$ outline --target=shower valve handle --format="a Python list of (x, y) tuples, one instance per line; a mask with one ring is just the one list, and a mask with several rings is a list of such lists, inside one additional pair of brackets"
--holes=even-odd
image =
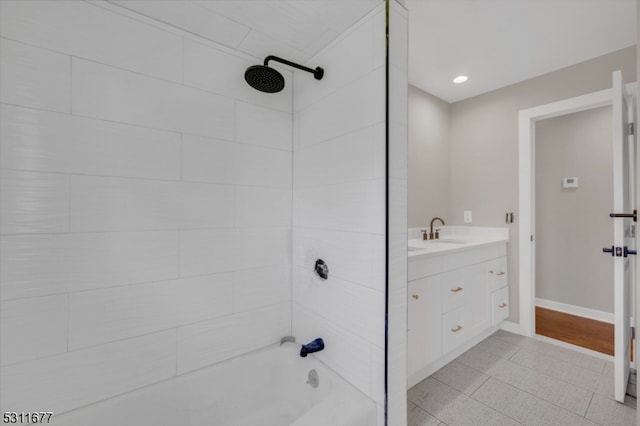
[(325, 262), (321, 259), (317, 259), (315, 263), (315, 265), (314, 270), (317, 275), (326, 280), (328, 277), (329, 270), (328, 267)]

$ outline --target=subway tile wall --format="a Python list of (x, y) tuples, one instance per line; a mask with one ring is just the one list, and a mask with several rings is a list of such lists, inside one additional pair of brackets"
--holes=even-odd
[(153, 383), (277, 342), (281, 336), (291, 334), (292, 206), (292, 100), (291, 84), (282, 93), (269, 95), (252, 90), (243, 80), (244, 69), (257, 61), (238, 52), (139, 21), (96, 3), (77, 1), (1, 1), (0, 6), (0, 98), (2, 191), (1, 208), (1, 313), (2, 410), (16, 411), (51, 410), (58, 414)]
[[(293, 275), (293, 333), (299, 340), (306, 341), (322, 336), (326, 346), (317, 356), (377, 403), (379, 415), (378, 425), (384, 425), (385, 287), (385, 87), (385, 9), (383, 4), (309, 61), (309, 66), (325, 67), (325, 77), (321, 82), (295, 75), (294, 102)], [(319, 258), (325, 260), (329, 268), (329, 277), (325, 282), (313, 273), (314, 261)]]

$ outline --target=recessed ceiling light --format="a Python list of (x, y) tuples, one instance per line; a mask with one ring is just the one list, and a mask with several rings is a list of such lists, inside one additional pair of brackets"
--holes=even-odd
[(458, 84), (460, 84), (466, 82), (469, 78), (469, 76), (465, 75), (459, 75), (453, 79), (453, 83)]

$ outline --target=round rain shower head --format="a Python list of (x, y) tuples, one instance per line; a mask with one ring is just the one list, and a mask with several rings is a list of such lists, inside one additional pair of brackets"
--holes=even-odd
[(260, 91), (268, 93), (276, 93), (281, 91), (285, 85), (284, 77), (276, 70), (266, 65), (255, 65), (247, 68), (245, 72), (245, 79), (250, 86)]
[(258, 90), (268, 93), (276, 93), (281, 91), (285, 85), (284, 77), (276, 70), (268, 66), (268, 62), (272, 60), (313, 74), (316, 80), (322, 80), (324, 73), (324, 69), (317, 66), (315, 70), (278, 57), (271, 55), (265, 58), (264, 65), (258, 65), (250, 66), (245, 72), (245, 79), (249, 85)]

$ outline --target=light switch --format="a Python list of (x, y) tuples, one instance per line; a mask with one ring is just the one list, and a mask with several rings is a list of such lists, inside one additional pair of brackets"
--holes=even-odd
[(472, 223), (472, 211), (464, 211), (464, 223)]
[(567, 178), (563, 178), (562, 183), (563, 188), (577, 188), (578, 186), (578, 178), (576, 177), (565, 177)]

